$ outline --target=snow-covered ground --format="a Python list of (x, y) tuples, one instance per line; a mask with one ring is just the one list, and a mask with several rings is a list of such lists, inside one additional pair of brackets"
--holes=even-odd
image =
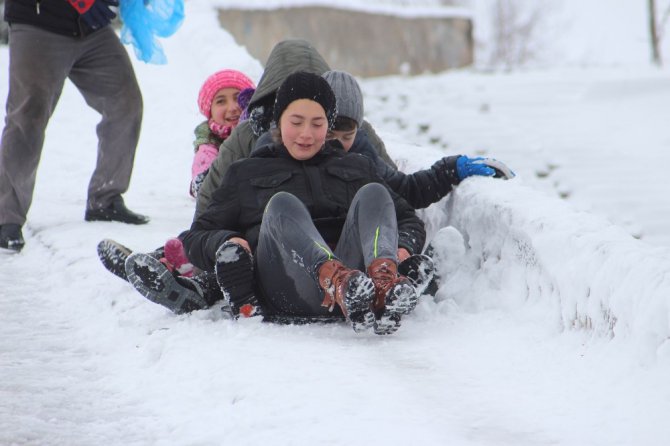
[[(592, 68), (567, 68), (511, 74), (452, 73), (408, 79), (396, 77), (364, 81), (369, 120), (406, 140), (443, 149), (450, 153), (474, 153), (499, 158), (513, 167), (527, 185), (567, 200), (579, 209), (592, 209), (620, 225), (637, 238), (670, 247), (670, 198), (665, 166), (670, 165), (670, 82), (667, 71), (629, 67), (616, 69)], [(413, 158), (410, 151), (396, 154), (402, 158)]]
[[(135, 65), (145, 99), (145, 121), (131, 189), (125, 198), (130, 208), (151, 215), (153, 221), (146, 227), (83, 222), (86, 186), (95, 161), (95, 115), (68, 83), (49, 127), (33, 205), (25, 231), (27, 246), (20, 255), (0, 255), (0, 445), (247, 445), (368, 444), (483, 445), (667, 445), (670, 441), (670, 341), (670, 202), (665, 174), (670, 156), (670, 87), (669, 72), (640, 67), (558, 68), (507, 74), (460, 72), (413, 78), (394, 77), (363, 80), (368, 118), (384, 137), (390, 152), (410, 172), (448, 153), (485, 154), (505, 161), (520, 175), (509, 182), (481, 178), (465, 181), (448, 199), (422, 212), (432, 234), (445, 225), (436, 242), (444, 282), (435, 300), (426, 297), (394, 336), (357, 335), (345, 325), (279, 326), (248, 320), (233, 322), (222, 318), (217, 308), (178, 317), (144, 299), (127, 284), (103, 270), (94, 248), (101, 238), (115, 238), (138, 250), (151, 250), (189, 225), (194, 204), (188, 196), (192, 130), (200, 120), (194, 98), (205, 76), (222, 67), (238, 68), (258, 80), (263, 69), (226, 33), (218, 30), (204, 0), (188, 2), (184, 27), (164, 44), (170, 64), (162, 66)], [(0, 48), (0, 73), (7, 73), (7, 48)], [(2, 76), (0, 97), (6, 97), (7, 83)]]

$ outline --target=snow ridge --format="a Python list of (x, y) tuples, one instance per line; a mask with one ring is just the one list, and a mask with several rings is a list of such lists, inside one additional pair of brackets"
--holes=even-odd
[(502, 183), (496, 180), (482, 178), (464, 181), (448, 198), (447, 223), (461, 232), (464, 242), (463, 257), (454, 264), (443, 265), (441, 273), (447, 280), (437, 297), (441, 299), (454, 299), (457, 303), (475, 308), (500, 307), (512, 309), (530, 302), (549, 301), (561, 329), (590, 329), (598, 336), (631, 338), (638, 346), (642, 359), (653, 360), (658, 349), (666, 346), (669, 337), (670, 251), (664, 248), (655, 248), (630, 236), (622, 229), (595, 215), (574, 210), (557, 198), (549, 197), (527, 187), (517, 180)]

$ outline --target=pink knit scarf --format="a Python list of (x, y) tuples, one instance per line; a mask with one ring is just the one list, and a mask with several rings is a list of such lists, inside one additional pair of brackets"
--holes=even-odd
[(209, 127), (212, 132), (219, 137), (225, 140), (229, 136), (232, 131), (233, 127), (231, 126), (223, 125), (216, 123), (212, 118), (208, 122)]

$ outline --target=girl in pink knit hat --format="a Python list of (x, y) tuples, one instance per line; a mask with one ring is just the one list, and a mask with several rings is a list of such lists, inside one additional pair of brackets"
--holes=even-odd
[[(195, 198), (213, 160), (217, 157), (220, 144), (227, 138), (240, 121), (244, 110), (255, 88), (254, 83), (244, 74), (236, 70), (224, 69), (213, 74), (206, 79), (200, 90), (198, 97), (199, 111), (208, 119), (196, 127), (194, 144), (195, 154), (192, 167), (192, 179), (189, 193)], [(239, 99), (247, 102), (240, 104)]]
[[(245, 75), (239, 71), (230, 69), (225, 69), (216, 72), (207, 78), (201, 88), (198, 97), (199, 110), (207, 119), (196, 127), (194, 144), (195, 154), (192, 166), (192, 178), (190, 186), (190, 194), (195, 198), (201, 185), (209, 170), (211, 164), (218, 154), (220, 144), (227, 138), (240, 121), (255, 87), (254, 83)], [(193, 266), (189, 262), (184, 251), (180, 238), (171, 238), (166, 243), (164, 249), (164, 257), (160, 259), (168, 268), (186, 276), (192, 275)]]
[[(208, 172), (210, 165), (217, 156), (221, 144), (245, 116), (246, 107), (255, 90), (254, 82), (238, 70), (225, 69), (215, 72), (206, 79), (200, 90), (197, 101), (200, 112), (207, 119), (196, 127), (194, 144), (195, 154), (192, 166), (192, 178), (189, 193), (195, 198), (201, 185)], [(149, 254), (156, 258), (177, 276), (188, 278), (193, 275), (193, 265), (189, 262), (180, 239), (176, 237), (168, 240), (163, 247)], [(109, 271), (125, 280), (132, 281), (125, 273), (125, 260), (133, 251), (114, 240), (105, 239), (98, 244), (98, 254), (103, 264)]]

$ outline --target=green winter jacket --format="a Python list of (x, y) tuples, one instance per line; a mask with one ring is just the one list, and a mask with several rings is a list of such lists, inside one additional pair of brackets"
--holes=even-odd
[(200, 146), (204, 144), (210, 144), (216, 147), (220, 146), (224, 140), (224, 139), (218, 136), (213, 133), (209, 126), (209, 122), (205, 120), (197, 126), (194, 131), (195, 139), (193, 143), (194, 152), (197, 152)]
[[(269, 56), (263, 73), (254, 94), (249, 103), (248, 108), (251, 112), (251, 118), (240, 123), (225, 140), (220, 146), (218, 155), (209, 168), (209, 172), (201, 186), (198, 193), (194, 220), (198, 218), (206, 209), (215, 190), (221, 185), (223, 177), (231, 164), (239, 159), (248, 158), (260, 134), (267, 129), (267, 123), (263, 124), (261, 118), (271, 116), (271, 111), (274, 101), (274, 95), (287, 76), (297, 71), (304, 71), (320, 75), (330, 70), (329, 66), (318, 52), (307, 41), (298, 39), (290, 39), (278, 43), (273, 49)], [(390, 158), (387, 153), (384, 145), (368, 123), (364, 122), (361, 128), (367, 132), (371, 142), (382, 158), (397, 170), (397, 167)], [(254, 118), (254, 111), (258, 111), (259, 120)]]

